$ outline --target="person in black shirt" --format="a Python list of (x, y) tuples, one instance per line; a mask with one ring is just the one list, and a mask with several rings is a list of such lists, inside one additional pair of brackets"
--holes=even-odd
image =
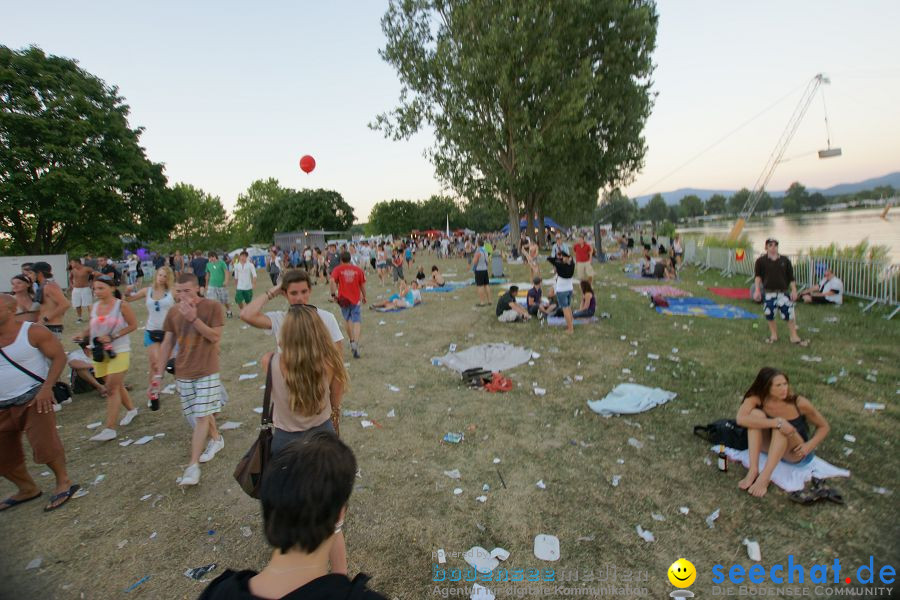
[(764, 314), (768, 324), (770, 335), (765, 342), (770, 344), (777, 341), (778, 337), (775, 319), (775, 313), (780, 312), (782, 319), (788, 322), (791, 343), (807, 347), (809, 341), (801, 339), (797, 331), (794, 305), (798, 296), (792, 265), (788, 258), (778, 254), (778, 241), (771, 238), (766, 240), (766, 253), (757, 259), (755, 265), (755, 284), (752, 298), (757, 302), (764, 301)]
[(518, 304), (516, 298), (519, 288), (513, 284), (499, 299), (495, 311), (499, 321), (504, 322), (512, 322), (524, 320), (528, 320), (532, 317), (525, 308)]
[(209, 261), (206, 257), (203, 257), (201, 251), (196, 251), (193, 258), (190, 262), (190, 266), (194, 274), (198, 279), (200, 290), (200, 294), (203, 295), (205, 291), (206, 283), (206, 268)]
[(112, 278), (115, 287), (118, 288), (121, 283), (121, 274), (110, 260), (104, 257), (100, 257), (100, 268), (99, 273), (102, 275), (106, 275)]
[(352, 598), (360, 600), (385, 600), (384, 596), (366, 588), (367, 575), (359, 574), (351, 581), (345, 573), (328, 572), (329, 556), (337, 534), (343, 526), (348, 501), (354, 485), (357, 465), (353, 452), (332, 433), (322, 431), (290, 443), (278, 453), (266, 469), (260, 493), (264, 533), (268, 542), (274, 549), (268, 564), (258, 573), (252, 570), (234, 571), (229, 569), (210, 583), (198, 600), (249, 600), (264, 598), (334, 600)]

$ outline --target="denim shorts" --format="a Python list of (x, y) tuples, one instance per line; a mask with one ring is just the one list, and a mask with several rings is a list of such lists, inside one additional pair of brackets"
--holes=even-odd
[(320, 425), (303, 431), (287, 431), (273, 427), (273, 435), (271, 447), (271, 452), (273, 458), (287, 445), (297, 440), (302, 439), (318, 431), (328, 431), (334, 434), (334, 428), (330, 418)]
[(573, 293), (572, 291), (568, 291), (564, 292), (556, 292), (556, 301), (559, 308), (568, 308), (571, 306), (571, 302)]
[(355, 304), (348, 307), (341, 307), (340, 309), (343, 316), (346, 321), (354, 323), (361, 323), (361, 304)]

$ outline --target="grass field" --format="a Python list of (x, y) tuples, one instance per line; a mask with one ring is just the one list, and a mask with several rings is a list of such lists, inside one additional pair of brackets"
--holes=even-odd
[[(350, 362), (351, 387), (343, 408), (367, 411), (383, 428), (362, 429), (358, 419), (343, 418), (342, 435), (355, 452), (361, 468), (345, 527), (351, 576), (360, 570), (374, 576), (371, 585), (389, 598), (416, 599), (435, 596), (432, 552), (460, 553), (474, 546), (505, 548), (512, 554), (503, 567), (595, 570), (615, 565), (620, 578), (626, 568), (647, 574), (640, 586), (662, 598), (672, 589), (664, 572), (678, 556), (689, 558), (699, 571), (693, 591), (709, 597), (712, 564), (750, 564), (741, 539), (759, 540), (764, 566), (785, 561), (789, 553), (801, 564), (840, 562), (856, 568), (874, 554), (876, 564), (897, 564), (900, 557), (898, 428), (900, 375), (900, 319), (885, 321), (880, 308), (863, 315), (852, 298), (842, 307), (799, 307), (801, 333), (813, 341), (808, 349), (787, 344), (764, 345), (765, 322), (658, 316), (629, 286), (642, 284), (625, 278), (618, 263), (597, 271), (598, 309), (613, 317), (567, 336), (561, 328), (497, 323), (492, 307), (477, 309), (474, 287), (447, 294), (425, 294), (425, 305), (398, 313), (363, 315), (362, 359)], [(241, 429), (225, 432), (226, 448), (204, 468), (200, 485), (182, 492), (175, 484), (188, 459), (189, 430), (174, 396), (164, 396), (160, 412), (145, 410), (145, 355), (135, 333), (129, 379), (142, 412), (130, 426), (119, 429), (120, 439), (166, 433), (145, 446), (89, 443), (86, 424), (103, 419), (103, 401), (95, 394), (80, 395), (57, 416), (71, 474), (90, 493), (47, 515), (33, 502), (0, 515), (0, 531), (6, 540), (0, 561), (0, 598), (114, 598), (143, 577), (150, 577), (128, 596), (148, 598), (195, 598), (205, 585), (184, 577), (184, 570), (214, 562), (222, 568), (261, 568), (269, 552), (261, 533), (258, 505), (241, 492), (230, 474), (255, 437), (264, 376), (239, 383), (238, 375), (260, 370), (240, 367), (274, 347), (271, 337), (229, 319), (222, 345), (222, 375), (231, 398), (218, 422), (242, 421)], [(832, 424), (832, 432), (816, 453), (853, 473), (851, 479), (835, 481), (848, 503), (796, 506), (774, 485), (762, 500), (737, 490), (744, 469), (732, 464), (724, 475), (703, 459), (714, 456), (692, 432), (693, 425), (733, 416), (756, 371), (767, 364), (788, 372), (796, 391), (810, 398)], [(474, 344), (505, 341), (526, 346), (541, 354), (533, 366), (523, 365), (508, 373), (518, 385), (510, 394), (492, 394), (464, 389), (456, 375), (429, 363), (455, 342), (461, 350)], [(585, 405), (627, 379), (677, 392), (678, 397), (666, 405), (628, 419), (599, 417)], [(687, 268), (678, 285), (696, 295), (709, 295), (704, 286), (744, 284)], [(533, 557), (533, 539), (543, 532), (560, 538), (561, 560), (548, 564)], [(312, 302), (338, 313), (322, 286), (315, 287)], [(469, 276), (461, 260), (437, 261), (460, 279)], [(30, 470), (47, 493), (53, 485), (41, 464)], [(465, 432), (465, 440), (457, 445), (440, 443), (445, 432)], [(528, 280), (525, 267), (507, 266), (511, 282)], [(654, 533), (655, 543), (644, 542), (634, 530), (638, 524)], [(369, 300), (389, 291), (370, 279)], [(885, 403), (885, 411), (866, 413), (863, 402)], [(710, 530), (703, 520), (717, 508), (721, 515)], [(844, 368), (848, 374), (829, 386), (824, 380)], [(454, 482), (442, 472), (459, 468), (462, 479)], [(449, 558), (447, 568), (466, 568), (463, 559)], [(485, 504), (477, 501), (484, 483), (490, 486)], [(44, 560), (37, 570), (24, 569), (37, 556)], [(548, 390), (542, 398), (531, 392), (534, 383)], [(0, 490), (4, 498), (13, 488), (3, 479)], [(627, 444), (630, 436), (643, 442), (641, 450)], [(803, 354), (821, 357), (821, 362), (802, 361)], [(135, 305), (141, 323), (145, 316), (142, 302)], [(609, 484), (613, 474), (622, 476), (617, 488)], [(666, 359), (677, 346), (679, 363)], [(66, 337), (76, 330), (70, 314)], [(856, 443), (841, 440), (849, 432)]]

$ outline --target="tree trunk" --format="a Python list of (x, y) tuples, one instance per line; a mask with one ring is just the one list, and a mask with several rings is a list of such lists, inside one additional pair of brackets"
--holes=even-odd
[(530, 240), (535, 241), (534, 213), (533, 208), (532, 196), (529, 195), (526, 200), (525, 205), (526, 234)]
[(505, 199), (507, 206), (509, 218), (510, 232), (510, 244), (516, 248), (519, 244), (520, 238), (519, 219), (520, 221), (518, 202), (517, 198), (511, 194), (505, 194)]
[(544, 224), (543, 204), (539, 199), (534, 203), (536, 204), (537, 220), (537, 227), (540, 237), (541, 241), (540, 245), (542, 248), (546, 246), (546, 230)]

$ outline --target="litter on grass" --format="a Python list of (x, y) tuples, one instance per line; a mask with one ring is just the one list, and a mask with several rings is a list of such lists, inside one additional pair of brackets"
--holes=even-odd
[(719, 517), (720, 513), (720, 509), (717, 508), (716, 510), (712, 512), (709, 516), (706, 517), (705, 521), (707, 525), (710, 529), (714, 528), (714, 523)]
[(37, 557), (29, 562), (26, 566), (24, 570), (31, 570), (36, 569), (40, 567), (42, 563), (42, 557)]
[(476, 499), (478, 502), (485, 503), (487, 499), (487, 497), (486, 495), (483, 495), (476, 497)]
[(444, 474), (445, 475), (452, 479), (457, 479), (457, 480), (461, 478), (461, 474), (459, 470), (458, 469), (454, 469), (452, 470), (443, 472)]
[(544, 480), (539, 480), (536, 484), (536, 486), (540, 489), (546, 489), (546, 484), (542, 481)]
[(143, 445), (153, 440), (155, 436), (149, 435), (145, 435), (133, 443), (136, 445)]
[(487, 550), (479, 546), (474, 546), (463, 554), (464, 561), (478, 572), (485, 574), (489, 573), (499, 565), (499, 560), (491, 555)]
[(119, 443), (120, 446), (122, 447), (126, 447), (132, 444), (133, 442), (133, 440), (131, 439), (127, 439), (120, 442)]
[(534, 540), (534, 547), (533, 551), (536, 558), (546, 561), (556, 561), (560, 559), (560, 546), (559, 539), (555, 536), (547, 534), (538, 534)]
[(842, 437), (845, 441), (853, 443), (856, 442), (856, 437), (850, 434), (846, 434)]
[(102, 482), (106, 479), (106, 475), (105, 474), (101, 474), (96, 477), (92, 483), (92, 485), (96, 485)]
[(372, 421), (368, 420), (361, 420), (361, 426), (364, 428), (370, 428), (374, 427), (374, 423)]
[(149, 499), (154, 495), (152, 494), (147, 494), (143, 496), (142, 496), (140, 500), (141, 502), (145, 501)]
[(149, 575), (143, 577), (133, 584), (124, 590), (125, 593), (128, 593), (134, 590), (151, 578)]
[(628, 440), (628, 444), (637, 449), (642, 449), (644, 445), (644, 444), (635, 438), (629, 438)]
[(364, 411), (352, 410), (348, 410), (346, 409), (342, 411), (342, 415), (346, 417), (359, 418), (364, 417), (368, 417), (368, 413)]
[[(601, 400), (592, 400), (587, 402), (589, 407), (595, 412), (606, 417), (619, 414), (637, 414), (666, 403), (675, 398), (678, 394), (659, 388), (653, 388), (636, 384), (628, 383), (618, 385)], [(622, 369), (622, 374), (631, 374), (631, 369)]]
[(257, 407), (253, 408), (253, 412), (257, 414), (262, 414), (263, 410), (263, 407), (259, 406), (261, 407)]
[(487, 588), (477, 583), (473, 583), (472, 589), (470, 590), (469, 595), (470, 599), (475, 600), (495, 600), (495, 596), (493, 592)]
[(656, 521), (661, 521), (661, 522), (666, 520), (665, 516), (659, 513), (651, 513), (651, 517)]
[(534, 389), (533, 387), (534, 394), (538, 396), (542, 396), (546, 395), (546, 391), (548, 391), (544, 388), (536, 387)]
[(639, 525), (637, 525), (636, 530), (637, 534), (646, 542), (656, 542), (655, 538), (652, 532), (645, 530)]
[(501, 461), (501, 459), (497, 457), (496, 456), (493, 460), (493, 464), (499, 464)]
[(252, 531), (250, 527), (248, 526), (243, 526), (239, 528), (243, 537), (251, 537), (252, 535)]
[(75, 492), (72, 497), (74, 499), (80, 498), (89, 494), (89, 490), (82, 488)]
[(438, 563), (441, 564), (445, 564), (446, 562), (446, 553), (444, 549), (440, 548), (437, 552)]
[(242, 422), (228, 421), (217, 428), (221, 431), (224, 431), (238, 429), (242, 424)]
[(386, 417), (390, 418), (394, 418), (396, 417), (395, 410), (392, 408), (386, 415)]
[(101, 426), (102, 424), (102, 422), (93, 422), (95, 423), (88, 424), (87, 427), (90, 430), (95, 429)]
[(457, 444), (461, 442), (464, 438), (463, 434), (459, 433), (448, 432), (443, 438), (443, 441), (450, 443)]
[(184, 572), (185, 576), (198, 581), (203, 581), (203, 577), (213, 571), (217, 568), (217, 563), (211, 563), (211, 564), (199, 567), (189, 569)]
[(614, 487), (618, 487), (619, 484), (622, 477), (621, 475), (613, 475), (611, 479), (611, 485)]
[(875, 411), (884, 410), (886, 406), (882, 403), (878, 403), (866, 402), (864, 405), (864, 410)]
[(176, 385), (174, 384), (169, 384), (163, 388), (160, 393), (163, 394), (170, 395), (174, 395), (176, 391)]
[(259, 375), (257, 373), (253, 373), (251, 374), (241, 374), (239, 377), (239, 381), (242, 381), (254, 379)]
[(749, 538), (745, 538), (742, 542), (746, 547), (748, 556), (752, 561), (759, 562), (761, 561), (761, 552), (760, 547), (758, 542), (747, 539)]
[(400, 390), (400, 388), (391, 384), (388, 384), (388, 389), (393, 392), (399, 392)]
[(254, 360), (246, 363), (242, 365), (243, 368), (247, 368), (251, 367), (256, 366), (258, 365), (258, 361)]
[(460, 495), (463, 493), (463, 489), (461, 488), (456, 488), (453, 490), (453, 494), (456, 495)]
[(683, 506), (679, 508), (679, 512), (683, 515), (688, 515), (689, 513), (689, 508), (685, 506)]

